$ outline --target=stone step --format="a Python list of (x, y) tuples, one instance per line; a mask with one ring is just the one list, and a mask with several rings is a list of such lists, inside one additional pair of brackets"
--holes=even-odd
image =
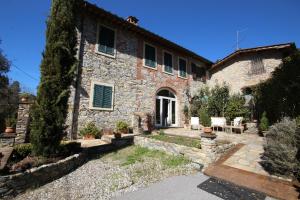
[(114, 140), (114, 135), (103, 135), (101, 138), (101, 140), (108, 143), (112, 143), (113, 138)]

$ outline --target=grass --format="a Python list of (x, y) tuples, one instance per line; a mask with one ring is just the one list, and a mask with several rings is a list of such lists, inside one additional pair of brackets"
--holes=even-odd
[(125, 148), (115, 152), (107, 154), (102, 158), (106, 159), (110, 159), (116, 161), (122, 166), (132, 165), (133, 164), (139, 162), (143, 162), (148, 159), (149, 160), (150, 159), (154, 160), (155, 159), (161, 161), (161, 163), (165, 166), (171, 168), (190, 163), (189, 162), (189, 160), (188, 160), (182, 156), (169, 155), (164, 152), (156, 150), (150, 150), (150, 149), (138, 146), (132, 146)]
[(178, 136), (171, 136), (167, 135), (162, 134), (158, 135), (153, 135), (147, 136), (147, 137), (158, 140), (166, 142), (173, 143), (180, 145), (189, 146), (187, 147), (201, 148), (201, 144), (199, 139), (190, 138), (186, 137)]

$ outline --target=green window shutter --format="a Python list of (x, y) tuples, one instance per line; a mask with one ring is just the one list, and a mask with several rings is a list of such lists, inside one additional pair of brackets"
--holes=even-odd
[(104, 87), (100, 85), (94, 85), (94, 90), (93, 103), (93, 107), (96, 107), (101, 108), (103, 104), (103, 91)]
[(172, 63), (172, 55), (168, 53), (165, 52), (164, 55), (164, 61), (165, 71), (171, 73), (173, 72)]
[(103, 99), (103, 108), (112, 108), (112, 87), (104, 86)]
[(150, 67), (155, 68), (156, 66), (156, 52), (155, 48), (149, 45), (145, 44), (145, 65)]
[(186, 77), (187, 76), (186, 69), (186, 61), (182, 59), (180, 59), (179, 62), (179, 75), (182, 77)]
[(103, 26), (100, 26), (99, 35), (99, 46), (98, 51), (102, 52), (107, 54), (114, 55), (115, 38), (115, 34), (114, 30), (112, 30)]
[(99, 85), (95, 84), (94, 87), (93, 105), (93, 107), (102, 108), (112, 108), (112, 95), (113, 91), (112, 87), (108, 86)]

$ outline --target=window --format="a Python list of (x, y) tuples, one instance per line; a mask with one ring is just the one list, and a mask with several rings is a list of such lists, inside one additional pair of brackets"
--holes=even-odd
[(145, 44), (144, 49), (144, 65), (148, 67), (155, 68), (156, 68), (156, 51), (155, 47), (152, 46), (148, 44)]
[(192, 69), (193, 79), (195, 80), (199, 80), (203, 81), (205, 79), (206, 73), (205, 68), (203, 67), (198, 66), (194, 63), (191, 64)]
[(265, 73), (265, 69), (262, 58), (257, 57), (253, 57), (255, 58), (252, 58), (251, 63), (251, 68), (249, 74), (252, 75), (256, 75)]
[(164, 65), (164, 72), (171, 73), (173, 73), (173, 65), (172, 58), (173, 58), (171, 54), (166, 52), (165, 51), (163, 55)]
[(113, 95), (114, 89), (113, 85), (101, 83), (92, 82), (92, 85), (90, 99), (90, 107), (91, 109), (108, 110), (113, 110)]
[(99, 26), (98, 33), (98, 44), (97, 48), (98, 52), (100, 52), (110, 56), (114, 56), (115, 54), (115, 31), (111, 29), (104, 26)]
[(187, 76), (187, 64), (186, 60), (179, 58), (179, 77), (186, 78)]

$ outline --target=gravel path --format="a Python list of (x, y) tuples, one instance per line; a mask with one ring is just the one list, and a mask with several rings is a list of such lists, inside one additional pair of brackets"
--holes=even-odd
[(127, 192), (131, 192), (147, 186), (151, 183), (156, 182), (168, 177), (178, 175), (192, 174), (195, 173), (195, 168), (191, 163), (173, 168), (166, 168), (159, 160), (151, 159), (125, 166), (121, 165), (116, 161), (100, 158), (98, 159), (92, 160), (82, 166), (71, 173), (63, 177), (36, 189), (17, 196), (15, 199), (21, 200), (30, 199), (30, 200), (37, 199), (41, 199), (45, 200), (50, 199), (68, 200), (73, 199), (108, 199), (119, 196)]

